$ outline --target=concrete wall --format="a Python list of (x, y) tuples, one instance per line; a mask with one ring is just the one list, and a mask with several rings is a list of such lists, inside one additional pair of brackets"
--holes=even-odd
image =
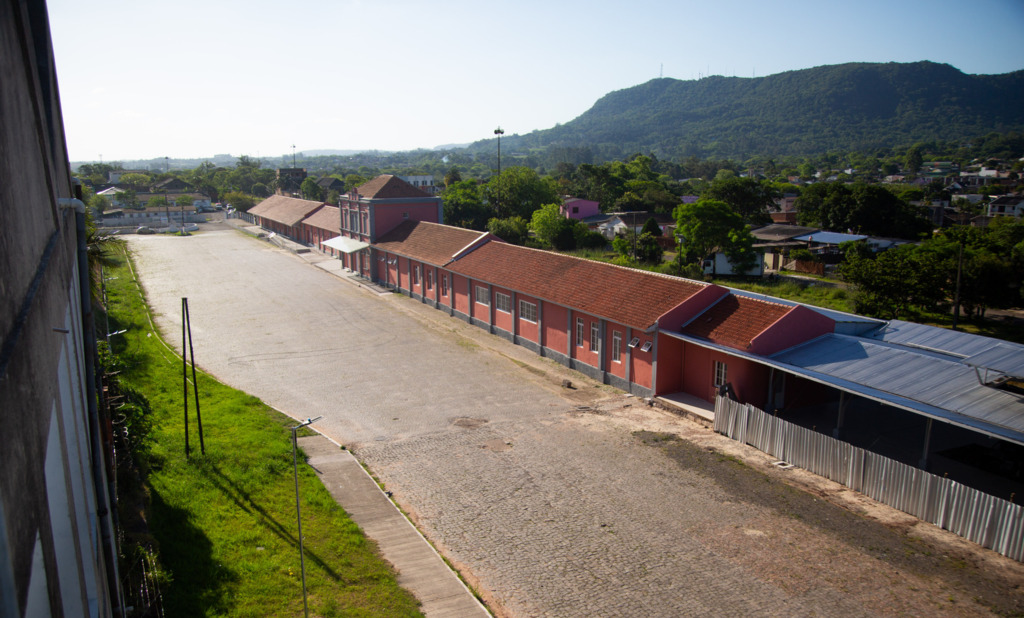
[(74, 196), (66, 153), (45, 3), (38, 1), (1, 0), (0, 11), (0, 153), (0, 223), (0, 426), (0, 528), (5, 534), (0, 546), (0, 615), (111, 616), (118, 595), (104, 459), (97, 416), (92, 362), (94, 345), (87, 295), (82, 295), (78, 228), (85, 221), (61, 203)]

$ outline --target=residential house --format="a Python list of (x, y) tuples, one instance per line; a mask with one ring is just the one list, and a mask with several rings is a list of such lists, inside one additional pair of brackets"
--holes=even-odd
[(600, 214), (599, 202), (568, 196), (564, 196), (560, 211), (563, 217), (579, 220), (584, 220), (589, 217), (595, 216)]
[(436, 195), (440, 193), (441, 188), (435, 184), (433, 175), (413, 175), (409, 176), (399, 176), (399, 178), (422, 191), (431, 195)]
[(989, 202), (987, 209), (987, 213), (989, 217), (1004, 216), (1019, 217), (1024, 216), (1024, 196), (1020, 195), (1003, 195)]
[(301, 185), (308, 175), (306, 170), (302, 168), (280, 168), (276, 170), (277, 195), (294, 195), (300, 193)]

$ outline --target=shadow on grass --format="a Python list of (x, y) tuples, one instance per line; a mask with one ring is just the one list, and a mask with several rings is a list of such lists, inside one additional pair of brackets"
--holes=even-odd
[(171, 583), (164, 591), (164, 608), (167, 616), (192, 616), (222, 614), (229, 610), (228, 585), (238, 580), (237, 574), (224, 565), (215, 563), (212, 554), (212, 544), (203, 531), (192, 524), (189, 511), (170, 506), (156, 489), (151, 489), (151, 500), (150, 509), (153, 534), (158, 542), (162, 566), (170, 573)]
[[(237, 506), (245, 512), (254, 515), (259, 523), (297, 550), (298, 546), (298, 539), (291, 529), (284, 526), (270, 513), (256, 502), (252, 500), (248, 493), (239, 487), (237, 483), (223, 473), (215, 463), (207, 462), (201, 468), (208, 480), (212, 484)], [(304, 545), (304, 554), (307, 560), (311, 561), (321, 568), (328, 577), (335, 581), (340, 581), (342, 577), (306, 545)]]

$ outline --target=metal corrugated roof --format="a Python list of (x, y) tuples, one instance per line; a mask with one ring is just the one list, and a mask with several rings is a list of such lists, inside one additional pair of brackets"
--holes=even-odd
[[(869, 389), (880, 394), (885, 401), (963, 426), (977, 429), (1024, 444), (1024, 401), (1013, 394), (981, 383), (973, 368), (962, 362), (962, 356), (939, 352), (937, 348), (911, 347), (846, 335), (830, 334), (773, 356), (772, 360), (813, 373), (821, 380), (849, 390), (849, 385)], [(931, 343), (946, 344), (948, 340), (935, 333)], [(997, 342), (991, 339), (986, 339), (989, 349)], [(943, 330), (927, 326), (934, 331)]]
[(998, 343), (990, 349), (963, 359), (964, 364), (974, 367), (991, 370), (1016, 378), (1024, 378), (1024, 351), (1021, 346), (1005, 343)]
[(960, 358), (966, 358), (977, 355), (992, 349), (998, 344), (1017, 348), (1020, 354), (1024, 355), (1024, 346), (987, 337), (941, 328), (896, 320), (892, 320), (876, 332), (869, 335), (871, 339), (944, 353)]
[(851, 241), (866, 240), (868, 236), (831, 232), (820, 231), (812, 233), (794, 237), (793, 240), (837, 245), (843, 242)]

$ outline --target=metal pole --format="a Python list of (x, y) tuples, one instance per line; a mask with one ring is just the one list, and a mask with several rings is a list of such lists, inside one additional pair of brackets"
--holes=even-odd
[(497, 190), (498, 212), (497, 214), (501, 215), (500, 208), (501, 207), (500, 200), (500, 189), (501, 161), (501, 149), (500, 147), (501, 137), (504, 133), (500, 126), (493, 131), (498, 137), (498, 183)]
[(301, 512), (297, 468), (297, 430), (313, 423), (322, 418), (322, 415), (315, 418), (308, 419), (302, 423), (291, 428), (293, 443), (293, 468), (295, 488), (297, 521), (298, 527), (298, 540), (299, 544), (301, 576), (305, 617), (309, 618), (304, 561), (304, 552), (302, 531), (301, 524)]
[(201, 454), (205, 455), (205, 447), (201, 419), (200, 404), (198, 390), (198, 383), (194, 360), (193, 340), (191, 335), (190, 314), (186, 298), (184, 303), (185, 309), (185, 319), (188, 336), (188, 348), (192, 373), (193, 389), (197, 415), (197, 426), (201, 449)]
[(185, 433), (185, 450), (186, 458), (188, 458), (190, 453), (189, 444), (188, 415), (188, 389), (187, 366), (186, 341), (186, 322), (185, 318), (187, 299), (182, 297), (182, 357), (183, 365), (182, 367), (183, 389), (184, 425)]

